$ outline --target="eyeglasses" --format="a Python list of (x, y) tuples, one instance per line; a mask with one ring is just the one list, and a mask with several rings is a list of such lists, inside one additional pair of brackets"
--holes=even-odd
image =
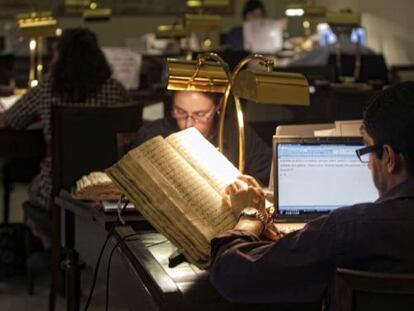
[(192, 113), (188, 113), (188, 112), (180, 108), (176, 107), (174, 107), (171, 114), (173, 118), (177, 119), (178, 120), (188, 120), (186, 119), (191, 118), (193, 119), (195, 123), (204, 123), (209, 121), (214, 117), (214, 113), (211, 112), (215, 111), (215, 107), (207, 111), (200, 111)]
[(364, 163), (368, 163), (369, 161), (369, 154), (373, 152), (377, 153), (378, 155), (381, 151), (383, 146), (381, 145), (372, 145), (370, 146), (369, 146), (355, 150), (356, 154), (361, 162)]

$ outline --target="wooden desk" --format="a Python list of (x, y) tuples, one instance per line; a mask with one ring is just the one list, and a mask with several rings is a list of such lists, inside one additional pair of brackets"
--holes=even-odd
[[(122, 259), (130, 268), (131, 274), (135, 276), (137, 284), (134, 290), (139, 302), (140, 310), (172, 310), (176, 311), (201, 310), (229, 311), (236, 310), (322, 310), (319, 303), (312, 304), (266, 305), (245, 305), (228, 302), (213, 288), (209, 281), (208, 272), (200, 270), (191, 264), (183, 263), (173, 268), (168, 268), (168, 258), (175, 248), (164, 236), (155, 232), (138, 232), (137, 240), (124, 242), (121, 247)], [(115, 234), (118, 240), (134, 232), (130, 227), (119, 227), (115, 229)]]
[[(152, 231), (139, 215), (126, 215), (124, 219), (130, 223), (125, 226), (117, 226), (114, 231), (114, 236), (104, 254), (99, 275), (103, 278), (108, 262), (108, 254), (114, 245), (128, 235), (136, 233), (136, 237), (131, 237), (132, 241), (124, 241), (112, 260), (111, 269), (111, 301), (116, 300), (118, 305), (120, 301), (131, 310), (148, 311), (152, 310), (163, 311), (212, 310), (216, 311), (225, 310), (321, 310), (319, 303), (303, 305), (243, 305), (231, 303), (222, 298), (211, 285), (208, 278), (208, 272), (200, 270), (194, 266), (187, 263), (183, 263), (174, 268), (168, 268), (168, 258), (176, 248), (160, 234)], [(56, 199), (56, 203), (75, 216), (75, 225), (73, 247), (88, 266), (94, 267), (101, 247), (106, 237), (108, 228), (112, 226), (115, 216), (106, 215), (89, 205), (73, 199), (64, 190)], [(68, 302), (68, 310), (78, 310), (69, 307), (71, 302)]]
[[(105, 213), (95, 205), (86, 203), (75, 199), (66, 190), (62, 190), (55, 200), (57, 208), (63, 208), (62, 235), (62, 243), (66, 249), (67, 257), (65, 261), (66, 271), (66, 286), (67, 310), (80, 310), (80, 297), (81, 291), (80, 286), (81, 282), (80, 265), (78, 261), (78, 257), (89, 267), (95, 267), (98, 255), (110, 229), (117, 220), (117, 215), (113, 213)], [(114, 273), (113, 290), (111, 290), (112, 298), (122, 297), (124, 293), (118, 293), (124, 286), (125, 281), (123, 276), (128, 273), (124, 265), (116, 255), (112, 264)], [(141, 230), (153, 229), (144, 219), (144, 218), (135, 211), (124, 213), (123, 218), (129, 226)], [(115, 245), (116, 240), (110, 240), (102, 259), (101, 266), (106, 267), (111, 248)], [(98, 277), (102, 279), (105, 277), (104, 269), (101, 268)], [(59, 262), (54, 261), (54, 265), (61, 266)], [(124, 303), (128, 303), (129, 299), (125, 299)], [(89, 284), (84, 288), (89, 290)], [(123, 307), (129, 307), (129, 304)]]

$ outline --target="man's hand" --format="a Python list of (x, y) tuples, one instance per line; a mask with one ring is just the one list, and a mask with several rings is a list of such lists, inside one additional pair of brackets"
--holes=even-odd
[(232, 211), (237, 218), (243, 208), (247, 207), (253, 207), (259, 210), (260, 212), (265, 213), (265, 200), (264, 193), (260, 186), (254, 178), (246, 175), (238, 176), (238, 180), (226, 187), (225, 192), (228, 203), (232, 209)]
[(261, 214), (265, 216), (266, 224), (264, 227), (260, 220), (241, 218), (235, 228), (235, 229), (249, 231), (268, 240), (276, 240), (283, 236), (274, 225), (272, 216), (274, 211), (274, 208), (266, 209), (265, 206), (265, 196), (263, 190), (258, 183), (253, 177), (247, 175), (243, 175), (238, 177), (239, 180), (225, 188), (225, 192), (228, 204), (230, 205), (235, 216), (238, 217), (241, 211), (246, 207), (255, 207)]

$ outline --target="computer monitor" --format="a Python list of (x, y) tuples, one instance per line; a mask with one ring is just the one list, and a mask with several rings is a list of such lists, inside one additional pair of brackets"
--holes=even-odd
[[(331, 29), (328, 24), (324, 23), (322, 23), (317, 25), (317, 31), (319, 35), (319, 45), (324, 46), (336, 43), (337, 39), (337, 37)], [(351, 41), (354, 43), (359, 43), (362, 45), (366, 45), (367, 43), (367, 37), (365, 28), (361, 27), (357, 27), (352, 30), (351, 37)]]
[(274, 54), (283, 48), (283, 31), (285, 22), (283, 20), (263, 19), (254, 20), (243, 22), (243, 34), (244, 50), (249, 51), (253, 53), (259, 53)]
[(372, 202), (378, 198), (378, 193), (373, 183), (367, 164), (361, 163), (356, 155), (355, 150), (363, 147), (362, 138), (358, 137), (317, 137), (297, 138), (274, 138), (274, 161), (275, 165), (274, 180), (274, 197), (277, 216), (298, 216), (305, 219), (315, 217), (321, 214), (328, 213), (336, 208), (363, 202)]

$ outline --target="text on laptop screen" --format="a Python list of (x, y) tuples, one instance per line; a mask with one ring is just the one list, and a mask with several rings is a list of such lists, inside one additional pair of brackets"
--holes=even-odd
[(297, 143), (291, 144), (277, 144), (277, 170), (276, 175), (278, 213), (286, 215), (297, 215), (309, 213), (324, 213), (336, 208), (363, 202), (375, 201), (379, 196), (374, 186), (367, 164), (361, 163), (355, 154), (355, 150), (364, 146), (363, 145), (337, 144), (305, 144)]

